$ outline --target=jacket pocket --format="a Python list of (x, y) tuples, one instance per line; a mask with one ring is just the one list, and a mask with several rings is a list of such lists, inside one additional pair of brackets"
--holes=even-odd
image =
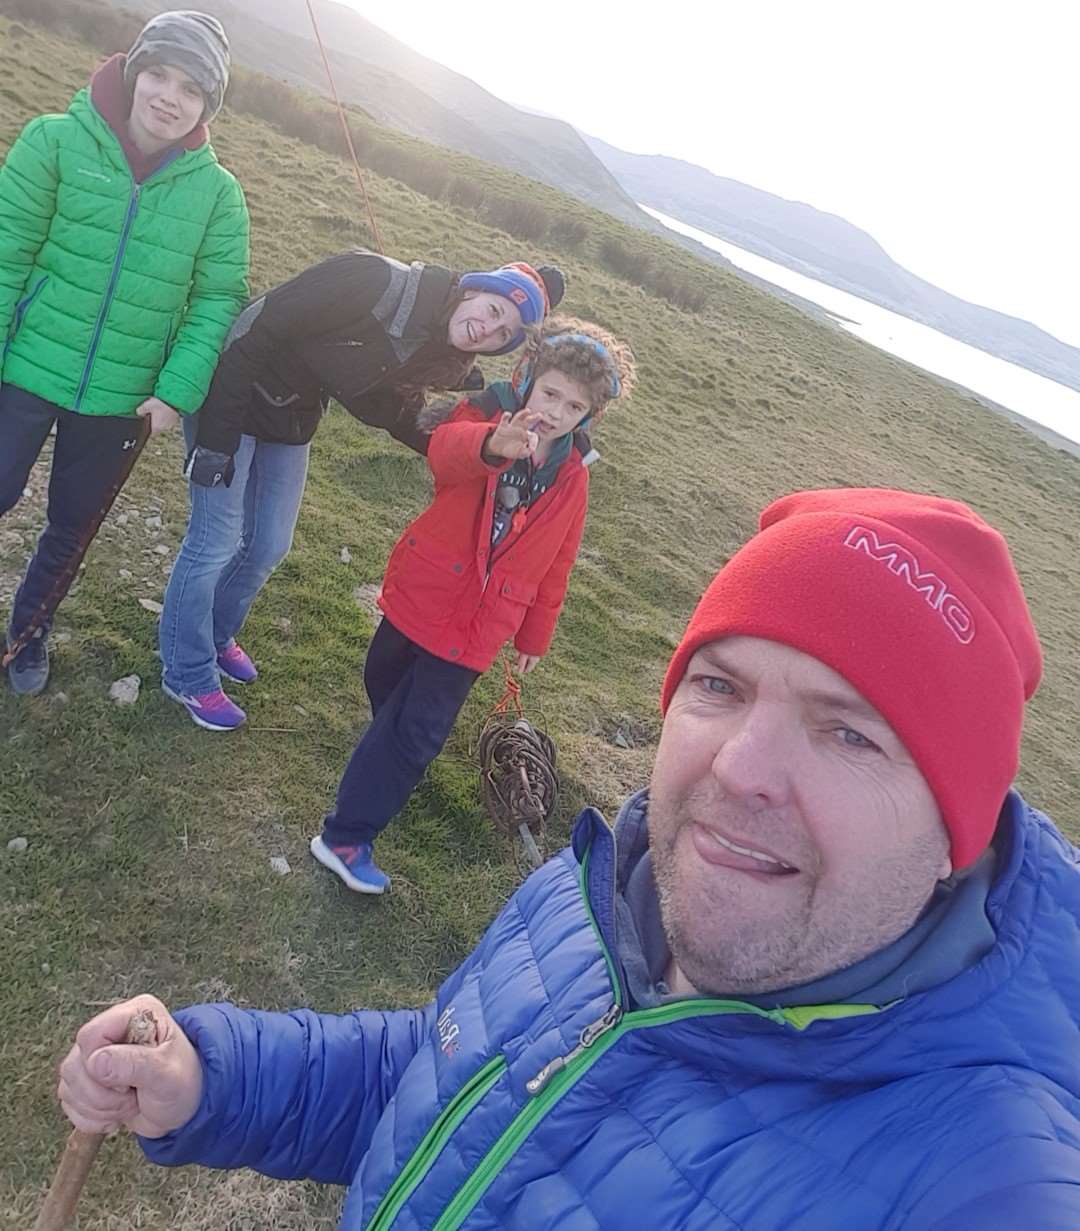
[(9, 342), (13, 339), (22, 325), (31, 307), (38, 298), (49, 280), (49, 276), (43, 274), (32, 287), (16, 304), (7, 338)]
[(399, 543), (392, 554), (384, 580), (383, 595), (387, 606), (398, 612), (403, 620), (429, 629), (442, 629), (450, 623), (465, 587), (468, 562), (459, 554), (438, 544), (427, 542), (414, 533), (408, 533)]
[(498, 648), (515, 637), (522, 625), (530, 608), (535, 604), (538, 587), (536, 583), (504, 577), (498, 580), (492, 578), (485, 593), (485, 601), (479, 615), (478, 633), (484, 643)]
[(279, 409), (290, 406), (299, 401), (301, 396), (297, 393), (287, 390), (275, 393), (268, 389), (262, 384), (258, 382), (253, 382), (253, 390), (268, 405)]
[(266, 442), (293, 445), (306, 444), (313, 436), (322, 416), (322, 405), (317, 402), (313, 404), (311, 399), (284, 386), (273, 388), (257, 381), (252, 383), (250, 410), (245, 430)]
[(183, 316), (183, 310), (178, 310), (171, 318), (170, 325), (163, 348), (160, 367), (164, 367), (170, 356), (178, 334)]

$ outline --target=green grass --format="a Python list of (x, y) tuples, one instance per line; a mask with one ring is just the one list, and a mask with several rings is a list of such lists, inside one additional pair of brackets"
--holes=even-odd
[[(424, 462), (336, 411), (319, 431), (294, 550), (257, 603), (244, 638), (263, 676), (243, 697), (250, 726), (232, 737), (198, 731), (156, 688), (155, 621), (136, 600), (160, 597), (169, 561), (151, 548), (178, 545), (187, 517), (178, 438), (150, 444), (60, 613), (53, 685), (43, 697), (25, 702), (0, 694), (0, 1081), (8, 1102), (0, 1127), (0, 1226), (28, 1226), (66, 1130), (52, 1096), (55, 1067), (77, 1027), (100, 1003), (148, 989), (172, 1004), (221, 996), (266, 1008), (305, 1004), (331, 1010), (421, 1003), (470, 948), (522, 875), (513, 852), (484, 818), (469, 748), (501, 685), (494, 672), (477, 687), (448, 749), (380, 847), (395, 890), (385, 902), (354, 897), (313, 864), (306, 852), (366, 713), (360, 670), (373, 623), (352, 592), (378, 582), (390, 545), (430, 491)], [(632, 403), (600, 424), (589, 526), (553, 651), (525, 689), (529, 712), (545, 717), (559, 744), (565, 796), (548, 844), (561, 843), (576, 809), (587, 800), (608, 809), (647, 776), (662, 670), (698, 592), (752, 529), (761, 505), (795, 486), (880, 483), (937, 492), (970, 501), (1010, 537), (1045, 644), (1048, 676), (1029, 714), (1021, 786), (1075, 835), (1080, 793), (1074, 730), (1080, 686), (1080, 601), (1075, 583), (1080, 464), (969, 398), (704, 264), (698, 267), (714, 286), (710, 311), (692, 317), (554, 246), (529, 247), (386, 178), (369, 183), (389, 252), (482, 267), (519, 256), (561, 262), (569, 273), (568, 309), (597, 318), (633, 343), (643, 376)], [(332, 1227), (339, 1193), (236, 1176), (145, 1167), (130, 1140), (110, 1143), (91, 1179), (81, 1229)], [(317, 224), (324, 215), (359, 217), (346, 163), (285, 138), (251, 117), (226, 114), (214, 129), (219, 156), (238, 173), (254, 203), (254, 284), (265, 288), (351, 240)], [(94, 63), (86, 48), (0, 19), (0, 150), (33, 113), (62, 107)], [(38, 466), (30, 498), (0, 522), (0, 598), (8, 598), (39, 526), (46, 471)], [(107, 701), (108, 683), (134, 670), (144, 679), (141, 700), (127, 711)], [(283, 879), (268, 864), (282, 853), (294, 869)], [(635, 748), (613, 746), (615, 729), (631, 732)], [(29, 838), (23, 855), (4, 850), (13, 836)], [(157, 535), (144, 524), (150, 514), (164, 519)]]

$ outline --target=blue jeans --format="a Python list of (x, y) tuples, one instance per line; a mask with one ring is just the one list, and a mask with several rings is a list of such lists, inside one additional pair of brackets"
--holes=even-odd
[[(160, 645), (164, 684), (176, 693), (202, 695), (221, 687), (216, 657), (238, 633), (256, 596), (275, 568), (289, 552), (305, 486), (310, 446), (264, 443), (244, 434), (234, 458), (235, 472), (231, 485), (208, 488), (189, 483), (192, 516), (167, 586), (160, 623)], [(184, 418), (185, 437), (189, 448), (193, 445), (197, 426), (194, 415)]]

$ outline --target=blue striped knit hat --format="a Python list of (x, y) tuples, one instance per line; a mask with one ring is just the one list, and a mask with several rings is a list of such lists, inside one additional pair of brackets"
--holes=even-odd
[[(525, 262), (514, 262), (492, 271), (465, 273), (459, 278), (459, 289), (493, 293), (507, 299), (518, 308), (524, 327), (540, 324), (550, 309), (561, 300), (564, 284), (561, 272), (555, 267), (543, 267), (539, 272)], [(506, 345), (490, 354), (503, 354), (511, 352), (524, 342), (525, 334), (520, 330)]]

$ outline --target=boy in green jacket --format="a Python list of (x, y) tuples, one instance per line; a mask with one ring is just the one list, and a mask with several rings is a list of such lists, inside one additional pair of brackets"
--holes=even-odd
[(206, 125), (220, 109), (228, 78), (230, 48), (217, 19), (194, 11), (161, 13), (146, 25), (127, 54), (108, 59), (62, 115), (41, 115), (25, 126), (0, 169), (0, 516), (16, 503), (51, 427), (57, 425), (46, 525), (14, 601), (7, 637), (9, 682), (16, 693), (38, 694), (48, 680), (47, 638), (54, 610), (67, 591), (102, 514), (125, 480), (145, 435), (174, 428), (180, 413), (194, 413), (203, 402), (229, 326), (247, 301), (248, 217), (240, 185), (215, 159)]

